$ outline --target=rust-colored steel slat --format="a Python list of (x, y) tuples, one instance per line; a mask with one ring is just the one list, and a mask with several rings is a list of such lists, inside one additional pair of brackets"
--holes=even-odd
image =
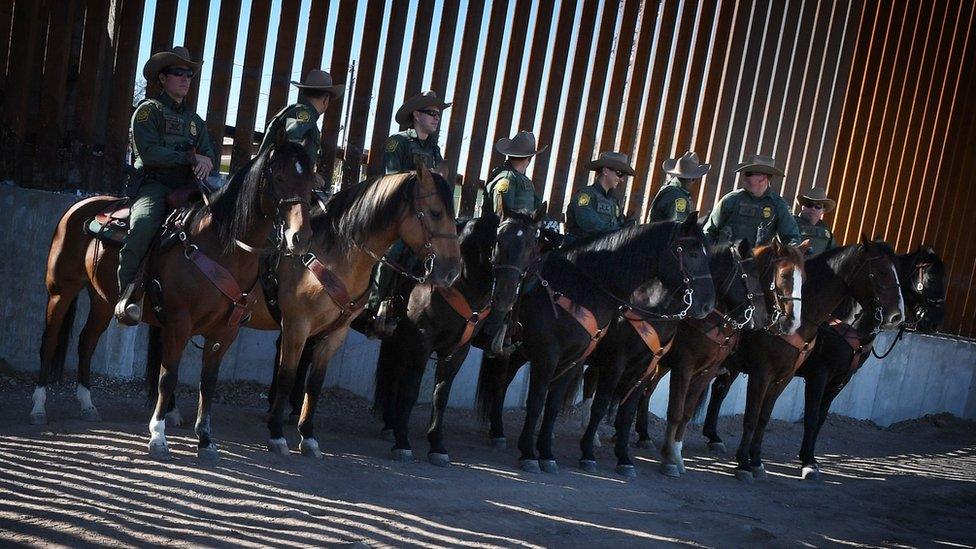
[[(266, 115), (268, 120), (284, 107), (287, 103), (292, 78), (291, 74), (294, 58), (301, 0), (282, 0), (279, 21), (275, 37), (276, 41)], [(301, 75), (294, 80), (301, 80)], [(310, 26), (313, 21), (309, 21)]]
[(641, 4), (641, 0), (626, 0), (623, 9), (620, 28), (615, 49), (612, 74), (608, 91), (607, 106), (604, 115), (603, 127), (600, 138), (594, 149), (598, 151), (615, 149), (617, 132), (620, 128), (620, 117), (624, 103), (624, 93), (628, 82), (627, 79), (634, 47), (637, 37), (637, 23)]
[(108, 60), (110, 51), (110, 42), (107, 30), (109, 3), (103, 0), (86, 0), (85, 19), (83, 42), (84, 46), (80, 63), (78, 81), (76, 85), (76, 106), (74, 110), (74, 161), (81, 175), (82, 184), (90, 189), (97, 157), (93, 154), (95, 143), (104, 143), (98, 122), (104, 120), (106, 113), (100, 108), (105, 90), (106, 76), (111, 77), (111, 64)]
[[(157, 0), (152, 21), (152, 32), (150, 46), (150, 54), (165, 50), (174, 46), (173, 41), (178, 4), (178, 0)], [(146, 93), (149, 97), (157, 95), (162, 91), (158, 82), (147, 82)]]
[[(642, 4), (636, 48), (633, 53), (634, 59), (631, 67), (622, 126), (617, 134), (618, 151), (632, 157), (640, 129), (640, 114), (643, 104), (644, 93), (649, 70), (654, 38), (658, 16), (658, 2), (654, 0), (644, 0)], [(628, 197), (636, 185), (634, 178), (630, 178), (628, 189)], [(601, 150), (608, 150), (614, 147), (603, 146)]]
[[(322, 58), (330, 8), (330, 0), (312, 0), (309, 6), (307, 34), (302, 63), (302, 72), (300, 78), (313, 69), (324, 70)], [(332, 69), (328, 69), (335, 82), (342, 83), (346, 81), (345, 75), (339, 75)]]
[(117, 27), (118, 35), (116, 42), (115, 65), (110, 96), (110, 106), (106, 129), (105, 168), (104, 172), (111, 189), (120, 191), (125, 184), (122, 177), (122, 168), (124, 164), (129, 125), (132, 112), (132, 103), (134, 84), (137, 67), (138, 46), (142, 30), (142, 23), (145, 6), (145, 0), (126, 0), (122, 5)]
[(685, 150), (693, 150), (692, 138), (697, 114), (702, 107), (699, 103), (698, 99), (705, 84), (704, 77), (705, 67), (708, 60), (708, 52), (712, 37), (712, 31), (719, 6), (717, 2), (703, 2), (700, 8), (700, 20), (695, 35), (689, 62), (690, 67), (685, 87), (684, 104), (678, 117), (677, 125), (672, 143), (672, 153), (679, 155), (683, 154)]
[[(438, 36), (432, 73), (430, 89), (434, 91), (443, 99), (447, 93), (447, 86), (449, 75), (452, 70), (452, 57), (459, 13), (459, 2), (444, 2), (438, 28)], [(481, 7), (483, 11), (483, 0), (480, 0)], [(451, 98), (444, 99), (450, 103)]]
[(225, 2), (221, 1), (218, 19), (220, 23), (216, 37), (214, 56), (212, 63), (212, 71), (206, 121), (209, 134), (216, 150), (221, 151), (225, 132), (226, 118), (237, 38), (241, 5), (237, 2)]
[[(536, 117), (538, 109), (545, 61), (548, 53), (548, 40), (554, 18), (550, 16), (554, 13), (553, 0), (538, 0), (538, 12), (532, 40), (532, 48), (530, 53), (529, 62), (525, 75), (525, 84), (518, 126), (515, 130), (534, 130)], [(549, 145), (540, 141), (538, 147)], [(541, 187), (536, 186), (537, 193), (542, 191)]]
[(235, 126), (230, 172), (232, 174), (249, 162), (253, 153), (254, 130), (256, 122), (256, 112), (269, 27), (271, 6), (271, 0), (252, 0), (246, 43), (244, 62)]
[[(185, 37), (183, 43), (194, 59), (202, 59), (205, 47), (210, 5), (210, 0), (189, 0), (187, 13)], [(196, 106), (200, 85), (192, 86), (186, 98), (187, 104)]]
[[(444, 168), (443, 173), (447, 174), (449, 182), (455, 180), (461, 145), (464, 135), (476, 56), (479, 48), (479, 40), (485, 4), (483, 0), (476, 0), (469, 2), (464, 25), (455, 86), (452, 94), (445, 100), (452, 103), (449, 114), (450, 120), (446, 144), (444, 152)], [(440, 126), (443, 132), (443, 118)]]
[[(789, 0), (791, 1), (773, 2), (769, 5), (770, 14), (767, 19), (761, 60), (757, 68), (758, 72), (751, 82), (753, 99), (749, 109), (740, 151), (743, 154), (763, 153), (768, 150), (759, 148), (764, 134), (766, 114), (771, 110), (779, 111), (782, 107), (782, 101), (769, 101), (775, 92), (777, 97), (781, 97), (787, 81), (786, 76), (791, 68), (790, 59), (794, 47), (801, 0)], [(745, 77), (743, 82), (750, 83)]]
[(4, 86), (5, 81), (10, 41), (11, 39), (14, 4), (13, 0), (0, 0), (0, 87)]
[(488, 31), (484, 48), (484, 55), (480, 77), (474, 115), (471, 128), (466, 132), (469, 138), (469, 143), (463, 182), (459, 212), (463, 215), (473, 214), (477, 194), (480, 186), (482, 168), (486, 154), (486, 139), (497, 77), (500, 54), (509, 2), (505, 0), (494, 0), (491, 8)]
[[(527, 42), (522, 40), (531, 38), (527, 33), (532, 0), (517, 0), (511, 23), (510, 40), (505, 63), (505, 68), (498, 106), (496, 110), (496, 122), (493, 133), (488, 141), (493, 144), (499, 138), (506, 137), (510, 132), (514, 111), (516, 95), (523, 77), (522, 72), (522, 61)], [(503, 155), (494, 150), (494, 146), (489, 148), (490, 161), (489, 165), (494, 166), (501, 163), (504, 159)], [(513, 132), (523, 128), (515, 128)]]
[[(338, 132), (342, 122), (344, 99), (351, 91), (351, 84), (349, 80), (349, 68), (357, 8), (357, 2), (353, 0), (340, 0), (336, 25), (330, 69), (331, 74), (336, 81), (346, 82), (346, 95), (332, 99), (328, 108), (324, 114), (324, 119), (322, 125), (321, 142), (318, 171), (327, 182), (332, 182), (337, 150)], [(370, 82), (365, 83), (367, 87), (371, 86)], [(357, 74), (356, 81), (360, 81)]]
[(404, 90), (404, 98), (412, 97), (421, 91), (427, 59), (434, 9), (434, 0), (420, 0), (418, 4), (412, 36), (408, 68)]
[(37, 147), (35, 169), (36, 179), (45, 186), (59, 187), (67, 177), (67, 166), (60, 157), (58, 149), (62, 142), (66, 103), (64, 99), (66, 95), (72, 34), (72, 29), (76, 22), (75, 14), (81, 2), (77, 0), (66, 0), (56, 6), (49, 4), (50, 12), (50, 20), (40, 98), (41, 103), (44, 107), (39, 110)]
[[(343, 164), (342, 181), (343, 189), (359, 181), (370, 105), (371, 101), (380, 39), (383, 23), (386, 0), (369, 0), (366, 7), (362, 42), (359, 54), (358, 73), (350, 116)], [(399, 60), (399, 50), (395, 55)]]
[[(409, 5), (409, 0), (392, 0), (390, 15), (379, 88), (376, 99), (376, 111), (373, 121), (373, 132), (370, 142), (368, 165), (368, 174), (375, 175), (383, 174), (383, 146), (389, 134), (394, 106), (394, 101), (399, 83), (398, 78), (404, 42), (404, 33)], [(429, 27), (426, 32), (429, 36)]]
[(46, 19), (42, 20), (42, 14), (46, 15), (45, 2), (28, 2), (18, 1), (14, 7), (6, 95), (3, 107), (4, 120), (18, 138), (23, 139), (28, 117), (28, 104), (33, 81), (40, 77), (41, 67), (35, 66), (36, 54), (39, 48), (43, 51)]

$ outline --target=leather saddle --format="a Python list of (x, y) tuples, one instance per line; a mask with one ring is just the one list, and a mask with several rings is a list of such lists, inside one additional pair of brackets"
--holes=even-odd
[[(97, 214), (85, 224), (86, 231), (92, 236), (106, 243), (120, 246), (123, 244), (130, 227), (129, 220), (131, 213), (131, 206), (132, 200), (128, 198), (121, 198), (111, 203), (101, 212)], [(166, 197), (167, 212), (171, 212), (176, 209), (185, 207), (201, 200), (207, 201), (208, 196), (204, 194), (206, 187), (201, 186), (200, 188), (190, 187), (184, 187), (171, 191)]]

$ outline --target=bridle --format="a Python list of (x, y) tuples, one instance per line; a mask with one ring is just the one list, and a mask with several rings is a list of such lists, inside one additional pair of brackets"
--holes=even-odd
[[(524, 268), (514, 263), (502, 264), (497, 264), (494, 257), (494, 252), (492, 259), (492, 284), (491, 295), (494, 297), (495, 285), (499, 272), (514, 271), (516, 275), (516, 282), (514, 294), (517, 296), (521, 292), (521, 287), (528, 275), (535, 271), (542, 261), (542, 257), (540, 253), (539, 238), (539, 231), (536, 231), (536, 237), (532, 239), (532, 245), (526, 267)], [(501, 221), (499, 228), (496, 232), (500, 233), (503, 226), (508, 223), (514, 223), (519, 220), (512, 218), (508, 218)]]
[(881, 285), (875, 273), (878, 272), (874, 266), (874, 263), (884, 258), (883, 256), (865, 258), (852, 273), (844, 277), (844, 283), (850, 288), (856, 276), (866, 267), (868, 268), (868, 279), (872, 293), (872, 304), (874, 308), (875, 319), (879, 325), (883, 322), (883, 309), (880, 299), (880, 292), (893, 290), (902, 292), (897, 280), (889, 285)]
[(913, 269), (911, 289), (913, 293), (917, 296), (916, 300), (917, 304), (914, 311), (915, 322), (904, 322), (903, 325), (906, 329), (915, 330), (921, 322), (929, 313), (929, 308), (944, 305), (945, 298), (933, 298), (926, 295), (924, 281), (927, 270), (934, 266), (934, 263), (929, 261), (920, 261)]
[[(774, 327), (779, 320), (786, 314), (785, 307), (785, 302), (802, 301), (799, 297), (788, 296), (778, 291), (775, 276), (772, 276), (767, 290), (772, 297), (773, 303), (769, 321), (764, 329), (769, 330)], [(789, 261), (789, 257), (779, 257), (773, 259), (767, 266), (763, 274), (763, 278), (767, 275), (773, 272), (777, 264), (785, 261)], [(793, 268), (798, 268), (794, 263)]]
[[(287, 207), (297, 204), (310, 205), (310, 201), (296, 195), (294, 196), (282, 197), (276, 186), (271, 183), (273, 181), (270, 163), (265, 165), (263, 169), (264, 191), (275, 203), (274, 211), (275, 219), (273, 232), (278, 251), (284, 252), (286, 227), (281, 213)], [(239, 240), (235, 240), (236, 245), (248, 252), (258, 254), (265, 248), (249, 245)], [(272, 214), (264, 211), (264, 203), (262, 199), (260, 208), (261, 214), (265, 220), (272, 219)]]
[[(719, 295), (727, 295), (731, 288), (733, 282), (737, 279), (741, 280), (747, 299), (744, 303), (728, 312), (722, 312), (716, 307), (715, 311), (722, 319), (724, 326), (739, 330), (743, 328), (751, 322), (762, 293), (757, 280), (753, 277), (749, 276), (746, 270), (747, 265), (753, 265), (754, 257), (742, 258), (735, 246), (730, 246), (733, 268), (718, 289)], [(730, 315), (742, 309), (741, 315), (737, 318)]]

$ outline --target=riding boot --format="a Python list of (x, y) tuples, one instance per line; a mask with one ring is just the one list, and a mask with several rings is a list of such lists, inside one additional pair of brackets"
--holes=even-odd
[(142, 289), (142, 284), (134, 282), (126, 285), (121, 291), (120, 298), (115, 307), (114, 314), (120, 325), (129, 326), (135, 326), (140, 323), (142, 315), (141, 303), (143, 294)]
[[(486, 341), (485, 351), (489, 357), (496, 358), (508, 358), (516, 347), (512, 342), (507, 329), (507, 315), (498, 313), (493, 311), (484, 321), (483, 332), (483, 340)], [(500, 336), (504, 340), (495, 342)], [(505, 334), (501, 334), (502, 330)]]

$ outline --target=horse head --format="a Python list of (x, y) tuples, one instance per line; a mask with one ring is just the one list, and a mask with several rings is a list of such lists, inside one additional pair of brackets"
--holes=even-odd
[(267, 190), (262, 199), (262, 211), (274, 210), (276, 214), (276, 223), (279, 227), (280, 241), (279, 246), (289, 254), (302, 254), (306, 252), (311, 241), (310, 207), (312, 191), (317, 182), (311, 159), (304, 147), (288, 140), (285, 133), (281, 132), (264, 163), (264, 168)]
[(769, 318), (766, 327), (772, 331), (784, 334), (794, 334), (799, 327), (802, 319), (802, 285), (805, 277), (804, 268), (804, 248), (791, 246), (783, 243), (777, 235), (769, 245), (759, 246), (753, 251), (761, 288), (764, 294), (764, 299)]
[(459, 276), (461, 262), (453, 204), (453, 199), (450, 186), (440, 174), (432, 173), (419, 159), (411, 187), (415, 190), (410, 198), (413, 207), (405, 208), (398, 225), (398, 234), (405, 244), (410, 247), (422, 262), (424, 267), (423, 281), (436, 286), (448, 286)]
[(731, 244), (723, 242), (711, 245), (708, 250), (711, 275), (716, 286), (717, 302), (716, 310), (722, 313), (726, 322), (735, 327), (752, 330), (766, 325), (768, 314), (759, 278), (759, 272), (748, 241), (739, 240)]
[(890, 329), (901, 323), (905, 318), (905, 305), (898, 276), (894, 265), (895, 255), (890, 246), (880, 239), (872, 240), (862, 235), (861, 243), (853, 251), (847, 261), (841, 263), (838, 274), (843, 277), (852, 297), (868, 312), (873, 311), (882, 329)]
[(898, 256), (899, 270), (899, 277), (905, 302), (906, 323), (909, 328), (924, 333), (931, 333), (937, 330), (944, 318), (946, 289), (946, 272), (944, 264), (934, 249), (928, 246), (922, 246), (913, 254)]
[(494, 281), (491, 299), (493, 309), (505, 314), (511, 311), (518, 296), (521, 284), (533, 264), (540, 256), (540, 247), (539, 240), (540, 226), (546, 214), (548, 204), (544, 203), (535, 211), (530, 213), (509, 210), (502, 202), (502, 217), (498, 227), (492, 258)]

